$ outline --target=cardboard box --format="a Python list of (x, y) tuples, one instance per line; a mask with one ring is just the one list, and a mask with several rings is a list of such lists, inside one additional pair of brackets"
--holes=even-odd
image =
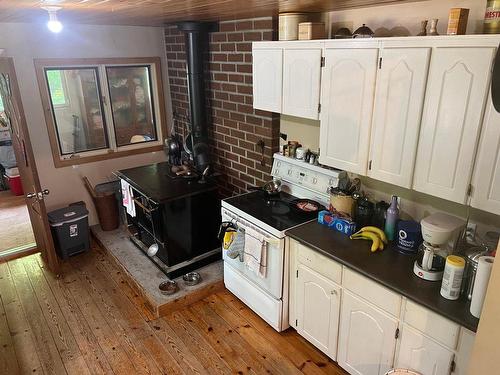
[(447, 32), (448, 35), (465, 35), (468, 21), (469, 9), (465, 8), (451, 8), (449, 14), (449, 18)]
[(325, 24), (322, 22), (300, 22), (299, 24), (298, 35), (298, 39), (301, 40), (324, 39), (326, 37), (325, 30)]

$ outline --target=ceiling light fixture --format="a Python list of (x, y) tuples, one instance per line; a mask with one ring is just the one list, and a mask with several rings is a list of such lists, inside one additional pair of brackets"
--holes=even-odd
[(50, 31), (55, 33), (59, 33), (63, 28), (63, 26), (61, 22), (57, 19), (57, 14), (56, 14), (58, 10), (62, 9), (61, 7), (55, 6), (48, 6), (46, 7), (41, 7), (48, 12), (49, 16), (49, 21), (47, 22), (47, 26)]

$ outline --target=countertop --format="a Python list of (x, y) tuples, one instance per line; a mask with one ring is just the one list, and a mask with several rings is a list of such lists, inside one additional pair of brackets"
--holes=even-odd
[(171, 200), (185, 197), (216, 189), (216, 185), (212, 178), (208, 178), (206, 183), (199, 183), (197, 179), (190, 180), (180, 177), (172, 177), (170, 170), (171, 166), (168, 162), (162, 162), (118, 171), (114, 174), (131, 184), (134, 188), (154, 201), (158, 203), (164, 203)]
[(472, 331), (476, 332), (479, 320), (470, 314), (469, 310), (470, 302), (465, 297), (455, 301), (447, 300), (440, 295), (441, 282), (432, 282), (421, 279), (414, 275), (413, 268), (415, 256), (399, 253), (394, 245), (389, 245), (386, 249), (380, 252), (370, 253), (371, 241), (353, 241), (343, 234), (316, 222), (310, 222), (286, 231), (287, 235), (305, 245), (354, 270), (419, 304), (424, 306)]

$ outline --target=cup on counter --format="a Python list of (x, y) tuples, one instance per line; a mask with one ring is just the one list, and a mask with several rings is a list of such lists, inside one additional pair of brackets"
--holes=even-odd
[(397, 229), (396, 235), (397, 237), (397, 247), (401, 252), (409, 254), (415, 254), (423, 240), (422, 237), (420, 223), (412, 220), (399, 220), (396, 227)]
[(297, 147), (295, 150), (295, 158), (299, 160), (304, 160), (305, 156), (308, 151), (309, 150), (303, 147)]

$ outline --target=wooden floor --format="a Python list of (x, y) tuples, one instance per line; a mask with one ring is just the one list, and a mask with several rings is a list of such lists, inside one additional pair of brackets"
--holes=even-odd
[(0, 252), (14, 248), (28, 245), (35, 242), (30, 220), (24, 196), (15, 196), (9, 191), (2, 191), (0, 194)]
[(217, 373), (256, 374), (346, 374), (337, 365), (295, 333), (292, 329), (280, 334), (275, 331), (231, 294), (227, 291), (214, 294), (192, 305), (155, 320), (145, 307), (144, 302), (125, 282), (123, 276), (101, 249), (95, 245), (90, 253), (75, 257), (63, 266), (64, 274), (58, 280), (44, 269), (38, 254), (0, 264), (0, 374), (34, 373), (57, 374), (213, 374)]

